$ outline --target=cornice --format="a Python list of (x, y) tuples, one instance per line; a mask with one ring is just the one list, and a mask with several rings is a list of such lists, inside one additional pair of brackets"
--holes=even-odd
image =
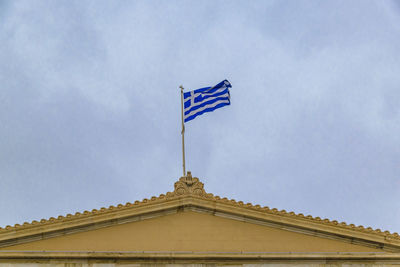
[(198, 262), (219, 262), (224, 261), (233, 263), (244, 261), (248, 263), (253, 261), (257, 262), (268, 261), (286, 261), (297, 262), (301, 261), (325, 263), (337, 261), (349, 261), (353, 262), (357, 261), (361, 263), (376, 263), (389, 261), (393, 264), (400, 264), (400, 254), (386, 253), (319, 253), (315, 252), (301, 253), (261, 253), (257, 252), (251, 253), (239, 252), (241, 253), (233, 252), (195, 252), (191, 251), (177, 252), (152, 252), (140, 251), (122, 252), (104, 251), (100, 252), (72, 251), (2, 251), (0, 254), (0, 259), (5, 260), (13, 260), (24, 259), (25, 261), (29, 259), (34, 260), (76, 260), (81, 259), (88, 260), (135, 261), (160, 262), (165, 261), (190, 262), (194, 261)]
[(189, 207), (202, 209), (224, 217), (234, 216), (238, 219), (254, 220), (254, 223), (261, 223), (270, 224), (275, 227), (292, 231), (299, 231), (320, 236), (351, 239), (352, 243), (373, 242), (375, 247), (379, 247), (391, 251), (400, 251), (400, 236), (396, 233), (392, 233), (378, 229), (367, 228), (333, 220), (323, 219), (317, 217), (307, 216), (270, 208), (225, 198), (219, 197), (205, 191), (204, 186), (197, 177), (192, 177), (190, 171), (186, 177), (181, 177), (174, 185), (174, 191), (170, 192), (132, 203), (121, 204), (106, 208), (94, 209), (90, 211), (78, 212), (73, 215), (69, 213), (65, 216), (52, 217), (47, 220), (43, 219), (39, 221), (26, 222), (21, 225), (8, 226), (0, 229), (0, 247), (24, 239), (31, 241), (47, 233), (49, 235), (54, 232), (66, 231), (70, 232), (88, 226), (100, 226), (105, 222), (119, 224), (129, 221), (140, 220), (146, 217), (146, 214), (152, 214), (162, 212), (167, 213), (179, 207)]

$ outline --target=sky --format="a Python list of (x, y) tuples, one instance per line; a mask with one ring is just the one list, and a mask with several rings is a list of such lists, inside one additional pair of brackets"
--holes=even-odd
[(186, 124), (185, 140), (187, 169), (204, 183), (207, 192), (231, 199), (379, 229), (400, 233), (400, 2), (386, 0), (284, 1), (0, 1), (0, 227), (130, 202), (173, 191), (173, 184), (182, 176), (180, 84), (187, 91), (214, 85), (225, 79), (231, 82), (231, 105), (203, 115)]

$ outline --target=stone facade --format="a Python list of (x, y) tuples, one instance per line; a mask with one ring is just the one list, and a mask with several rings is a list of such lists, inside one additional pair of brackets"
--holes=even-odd
[(240, 266), (244, 267), (315, 266), (400, 266), (400, 236), (396, 233), (349, 224), (293, 213), (220, 197), (206, 192), (203, 184), (189, 172), (187, 176), (180, 178), (174, 185), (174, 191), (132, 203), (104, 208), (38, 221), (0, 228), (0, 267), (48, 267), (53, 266), (64, 267), (129, 267), (171, 267), (175, 266), (186, 267)]
[(166, 264), (154, 263), (150, 264), (148, 263), (144, 264), (132, 263), (102, 263), (80, 262), (56, 262), (52, 261), (47, 263), (28, 262), (22, 263), (11, 263), (13, 262), (5, 263), (0, 263), (0, 267), (224, 267), (222, 266), (231, 267), (302, 267), (389, 267), (400, 266), (400, 263), (380, 263), (362, 262), (358, 263), (350, 262), (314, 263), (268, 263), (237, 264), (212, 263), (198, 264)]

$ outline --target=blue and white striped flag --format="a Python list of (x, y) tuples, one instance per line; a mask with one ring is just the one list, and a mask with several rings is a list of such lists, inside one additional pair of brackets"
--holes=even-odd
[(184, 122), (187, 122), (202, 114), (206, 112), (210, 112), (227, 105), (230, 105), (230, 95), (229, 88), (232, 87), (228, 80), (224, 80), (218, 84), (213, 87), (207, 87), (199, 89), (184, 93)]

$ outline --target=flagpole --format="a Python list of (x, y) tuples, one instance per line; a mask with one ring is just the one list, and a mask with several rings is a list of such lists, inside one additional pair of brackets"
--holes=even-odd
[(180, 86), (181, 92), (181, 110), (182, 128), (182, 132), (181, 130), (182, 138), (182, 149), (183, 167), (183, 174), (184, 178), (186, 176), (185, 163), (185, 155), (184, 138), (184, 134), (185, 130), (184, 123), (184, 117), (183, 113), (184, 107), (183, 98), (184, 100), (183, 91), (184, 89), (182, 85)]

